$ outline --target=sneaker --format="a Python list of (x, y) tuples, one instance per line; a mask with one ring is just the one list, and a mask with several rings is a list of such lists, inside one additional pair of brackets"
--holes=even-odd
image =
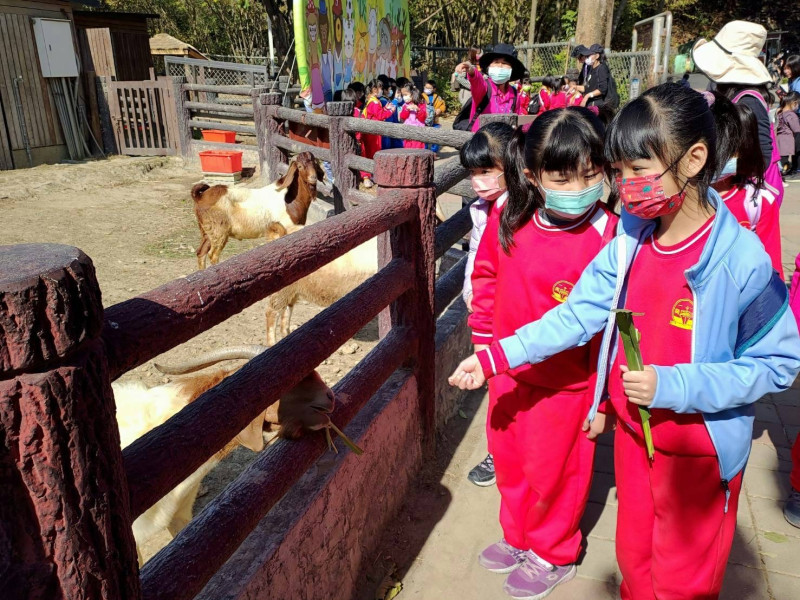
[(495, 469), (492, 455), (488, 453), (487, 457), (471, 470), (468, 475), (468, 479), (477, 486), (486, 487), (493, 485), (496, 483)]
[(526, 551), (515, 548), (506, 542), (504, 538), (498, 542), (486, 548), (479, 556), (479, 564), (486, 569), (492, 572), (503, 574), (508, 573), (518, 568), (525, 560)]
[(795, 527), (800, 528), (800, 492), (792, 487), (789, 497), (788, 497), (783, 510), (784, 517), (789, 523)]
[(538, 600), (545, 597), (553, 591), (556, 586), (573, 579), (576, 574), (576, 566), (573, 564), (562, 566), (553, 565), (542, 559), (531, 551), (526, 551), (525, 556), (525, 561), (507, 577), (503, 590), (510, 596), (518, 600)]
[(796, 181), (800, 180), (800, 171), (793, 171), (783, 175), (783, 180), (786, 181)]

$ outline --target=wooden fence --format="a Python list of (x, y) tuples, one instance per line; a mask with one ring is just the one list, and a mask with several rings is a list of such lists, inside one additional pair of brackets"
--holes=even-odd
[[(74, 247), (51, 245), (19, 245), (0, 249), (0, 400), (0, 526), (7, 550), (0, 564), (13, 598), (48, 598), (182, 600), (195, 597), (262, 518), (328, 448), (320, 433), (292, 442), (280, 441), (268, 448), (139, 572), (131, 523), (226, 444), (253, 419), (380, 313), (381, 339), (375, 348), (333, 388), (340, 400), (331, 418), (342, 430), (394, 371), (402, 366), (412, 369), (417, 385), (424, 445), (430, 453), (435, 437), (434, 320), (460, 292), (466, 258), (434, 283), (435, 261), (467, 233), (471, 225), (467, 206), (436, 228), (435, 200), (442, 192), (463, 186), (464, 170), (453, 160), (435, 162), (431, 151), (402, 149), (379, 152), (371, 161), (358, 155), (355, 133), (373, 133), (459, 147), (471, 134), (352, 119), (350, 103), (329, 103), (327, 115), (313, 115), (280, 107), (280, 95), (253, 89), (253, 120), (263, 172), (270, 179), (284, 173), (290, 153), (308, 151), (334, 165), (337, 215), (288, 236), (104, 310), (91, 259)], [(121, 451), (110, 381), (200, 334), (375, 236), (381, 236), (378, 273), (133, 444)], [(221, 110), (207, 99), (188, 100), (186, 93), (220, 93), (220, 89), (178, 82), (176, 92), (180, 149), (186, 155), (208, 145), (190, 138), (198, 112)], [(327, 129), (331, 145), (326, 148), (286, 137), (286, 122)], [(377, 196), (357, 191), (355, 169), (373, 171)], [(219, 130), (231, 124), (210, 123)]]
[[(411, 140), (459, 149), (472, 137), (472, 133), (442, 128), (422, 128), (353, 117), (353, 104), (349, 102), (328, 102), (325, 115), (283, 107), (284, 94), (261, 88), (235, 87), (186, 83), (182, 78), (175, 78), (175, 94), (179, 136), (179, 149), (185, 160), (193, 161), (201, 149), (249, 149), (249, 145), (208, 142), (193, 139), (193, 129), (217, 129), (255, 135), (262, 176), (265, 181), (273, 181), (286, 172), (291, 155), (308, 150), (319, 160), (329, 162), (334, 176), (334, 185), (318, 184), (318, 189), (333, 196), (335, 213), (374, 199), (374, 195), (357, 190), (358, 171), (375, 172), (375, 161), (360, 155), (360, 147), (356, 134), (374, 134), (402, 140)], [(436, 162), (434, 181), (437, 195), (448, 191), (466, 198), (475, 196), (470, 185), (464, 181), (468, 174), (456, 157)], [(193, 101), (190, 96), (197, 93), (250, 95), (251, 101), (247, 106), (220, 105), (212, 101)], [(501, 120), (516, 126), (518, 115), (481, 115), (481, 124)], [(295, 126), (317, 131), (316, 142), (307, 141), (291, 133)], [(253, 118), (253, 125), (228, 122), (225, 117)]]
[(116, 144), (120, 154), (141, 155), (171, 155), (176, 153), (177, 143), (177, 121), (175, 117), (175, 102), (173, 98), (173, 87), (171, 81), (163, 78), (146, 81), (111, 81), (107, 83), (108, 106)]

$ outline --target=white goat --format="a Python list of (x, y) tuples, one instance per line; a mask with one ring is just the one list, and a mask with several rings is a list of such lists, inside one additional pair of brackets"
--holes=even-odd
[[(275, 344), (278, 339), (288, 334), (294, 306), (300, 299), (322, 307), (328, 307), (378, 272), (378, 253), (377, 238), (373, 238), (356, 247), (305, 277), (269, 296), (267, 300), (266, 317), (267, 340), (269, 345)], [(286, 233), (291, 233), (302, 228), (302, 226), (293, 226), (286, 229)]]
[(273, 228), (305, 224), (309, 207), (316, 197), (316, 183), (324, 174), (310, 152), (304, 152), (297, 155), (284, 176), (263, 188), (230, 188), (224, 185), (196, 184), (191, 191), (195, 213), (202, 237), (197, 250), (198, 269), (205, 269), (207, 254), (211, 264), (218, 264), (220, 254), (230, 237), (240, 240), (265, 237), (268, 241), (277, 237)]
[[(316, 372), (312, 372), (298, 385), (280, 400), (293, 406), (280, 409), (278, 401), (265, 410), (230, 442), (134, 521), (133, 528), (140, 565), (144, 564), (142, 549), (165, 529), (173, 537), (191, 520), (193, 506), (203, 479), (219, 462), (240, 444), (256, 453), (264, 448), (263, 430), (266, 423), (277, 424), (280, 413), (283, 427), (288, 428), (292, 435), (283, 437), (297, 437), (304, 428), (316, 428), (320, 413), (330, 412), (333, 407), (333, 393)], [(206, 391), (237, 370), (218, 368), (208, 373), (194, 375), (183, 380), (149, 388), (140, 382), (116, 382), (112, 384), (115, 398), (122, 448), (126, 447), (149, 431), (167, 420)], [(160, 370), (170, 373), (185, 373), (209, 366), (221, 360), (251, 358), (263, 350), (262, 346), (233, 348), (202, 356), (188, 363), (171, 368), (157, 366)], [(290, 420), (284, 417), (288, 412), (292, 413)]]

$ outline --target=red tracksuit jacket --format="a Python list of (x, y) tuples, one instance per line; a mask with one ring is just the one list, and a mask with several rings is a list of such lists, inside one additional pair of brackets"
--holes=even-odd
[[(498, 231), (500, 211), (493, 211), (478, 250), (472, 275), (473, 295), (473, 311), (468, 320), (473, 332), (472, 342), (476, 344), (487, 344), (511, 335), (520, 327), (539, 318), (552, 308), (564, 302), (586, 266), (593, 260), (603, 246), (614, 237), (618, 218), (601, 202), (596, 207), (568, 227), (555, 227), (546, 223), (538, 214), (515, 234), (510, 256), (505, 253), (499, 243)], [(554, 390), (577, 391), (586, 387), (596, 365), (590, 347), (582, 347), (563, 352), (539, 364), (523, 366), (511, 372), (512, 376), (532, 385)]]

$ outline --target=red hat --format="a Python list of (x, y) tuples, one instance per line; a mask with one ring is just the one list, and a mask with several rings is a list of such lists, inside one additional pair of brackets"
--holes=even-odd
[(341, 0), (334, 0), (333, 6), (332, 7), (332, 11), (334, 15), (341, 16), (343, 13)]

